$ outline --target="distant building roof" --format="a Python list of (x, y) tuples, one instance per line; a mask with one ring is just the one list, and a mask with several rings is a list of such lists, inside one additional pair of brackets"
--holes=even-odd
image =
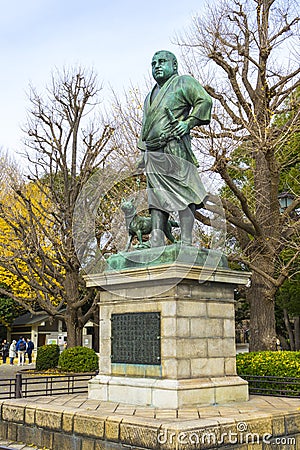
[(12, 326), (18, 326), (31, 325), (35, 324), (39, 322), (43, 322), (49, 318), (48, 314), (44, 312), (38, 312), (37, 314), (33, 315), (33, 314), (29, 312), (25, 314), (16, 318), (14, 322), (13, 321)]

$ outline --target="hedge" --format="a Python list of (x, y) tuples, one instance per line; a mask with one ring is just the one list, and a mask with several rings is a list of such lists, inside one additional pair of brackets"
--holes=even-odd
[(69, 372), (92, 372), (98, 370), (98, 357), (95, 351), (89, 348), (78, 346), (74, 347), (71, 347), (63, 351), (60, 355), (58, 363), (59, 368), (64, 371)]
[(37, 371), (52, 369), (57, 367), (59, 358), (60, 350), (58, 345), (54, 344), (48, 344), (50, 345), (45, 345), (38, 348), (37, 352), (36, 363), (36, 370), (39, 370)]
[(241, 353), (237, 355), (237, 372), (240, 376), (245, 375), (267, 376), (290, 377), (300, 377), (300, 351), (295, 352), (289, 351), (263, 351), (257, 352)]

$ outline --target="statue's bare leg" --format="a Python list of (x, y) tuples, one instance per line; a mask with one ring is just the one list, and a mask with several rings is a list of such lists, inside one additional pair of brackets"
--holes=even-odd
[(181, 211), (179, 211), (179, 215), (181, 232), (181, 241), (183, 245), (192, 245), (192, 236), (194, 221), (194, 217), (195, 211), (196, 209), (195, 204), (190, 204), (187, 208)]
[(151, 209), (151, 223), (152, 227), (151, 238), (151, 247), (155, 247), (164, 246), (165, 244), (165, 232), (169, 215), (169, 214), (163, 211), (155, 209)]

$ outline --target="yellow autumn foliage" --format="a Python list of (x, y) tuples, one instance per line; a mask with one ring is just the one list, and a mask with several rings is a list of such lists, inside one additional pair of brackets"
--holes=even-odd
[[(43, 273), (43, 284), (58, 285), (57, 280), (42, 271), (43, 261), (38, 250), (39, 247), (46, 254), (48, 258), (53, 259), (52, 264), (57, 267), (59, 273), (62, 269), (55, 260), (55, 253), (52, 246), (53, 239), (57, 241), (59, 237), (55, 231), (55, 226), (54, 219), (51, 215), (52, 207), (47, 193), (42, 191), (35, 183), (29, 183), (24, 186), (20, 192), (8, 192), (1, 200), (0, 227), (0, 284), (15, 297), (24, 300), (33, 301), (39, 296), (43, 298), (46, 294), (33, 288), (30, 284), (34, 278), (36, 286), (41, 282), (41, 273)], [(50, 296), (48, 297), (54, 305), (59, 302), (61, 298), (55, 298)], [(33, 246), (33, 236), (36, 240), (36, 246)], [(34, 270), (36, 264), (41, 270)]]

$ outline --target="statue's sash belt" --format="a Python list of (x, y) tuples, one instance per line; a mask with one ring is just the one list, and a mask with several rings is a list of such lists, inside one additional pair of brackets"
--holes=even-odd
[(175, 136), (171, 134), (169, 135), (162, 134), (160, 137), (149, 140), (146, 140), (145, 144), (148, 151), (162, 151), (162, 150), (170, 141), (175, 140), (179, 141), (181, 139), (177, 136)]

